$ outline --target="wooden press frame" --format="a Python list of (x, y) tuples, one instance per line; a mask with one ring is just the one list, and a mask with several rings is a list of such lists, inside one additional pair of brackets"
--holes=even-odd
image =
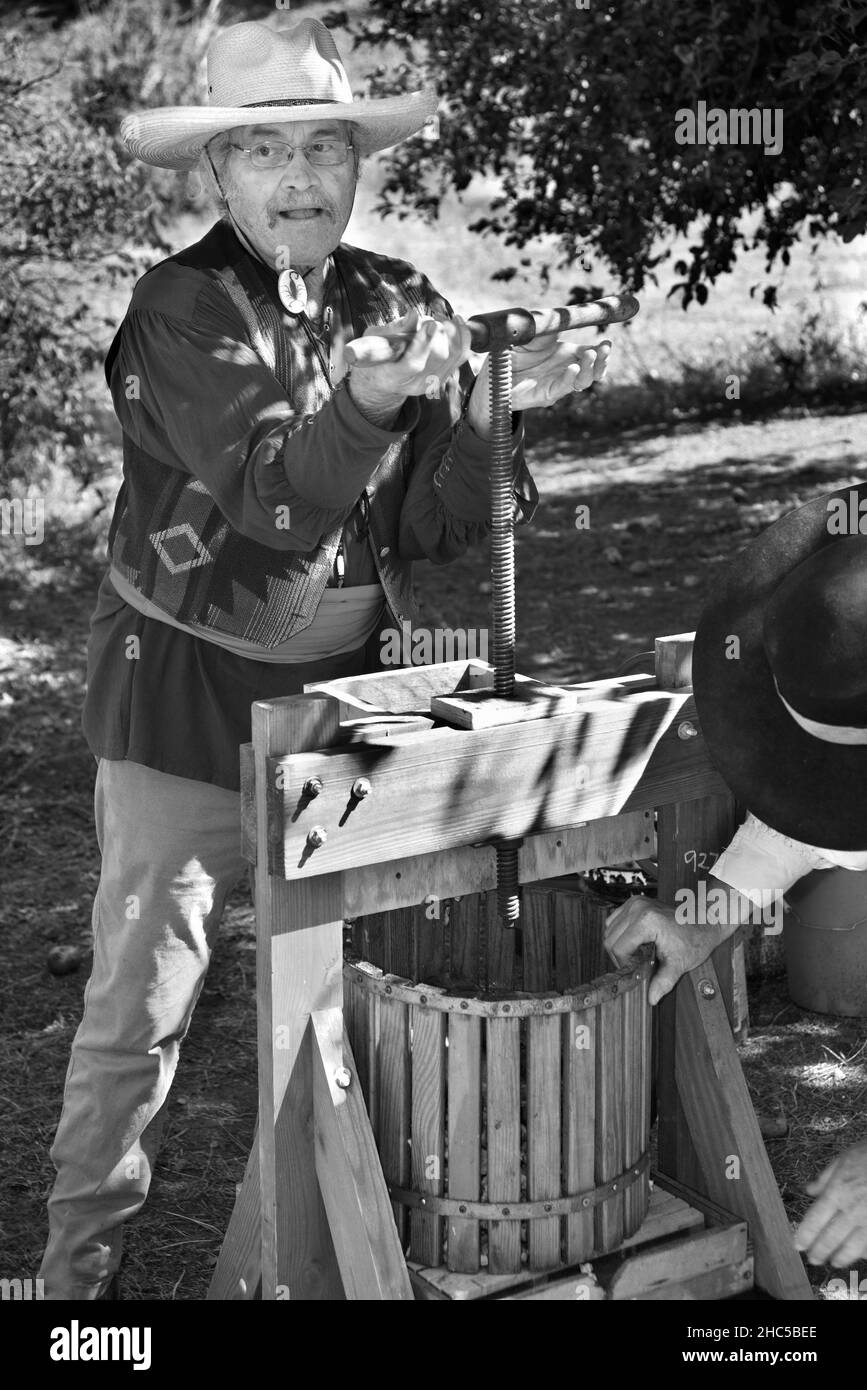
[[(520, 839), (519, 881), (527, 883), (647, 855), (647, 809), (658, 812), (659, 899), (698, 882), (695, 850), (711, 856), (726, 845), (736, 824), (733, 800), (707, 757), (688, 683), (693, 634), (657, 639), (656, 676), (587, 683), (577, 693), (554, 695), (541, 683), (530, 694), (542, 717), (469, 729), (431, 729), (430, 699), (492, 684), (491, 668), (474, 661), (410, 668), (336, 681), (253, 707), (253, 742), (242, 750), (242, 830), (245, 854), (255, 866), (260, 1121), (208, 1296), (212, 1299), (406, 1299), (414, 1298), (343, 1018), (343, 919), (495, 888), (495, 839)], [(658, 1170), (750, 1222), (757, 1286), (781, 1300), (811, 1297), (748, 1094), (733, 1038), (745, 1010), (743, 950), (738, 933), (681, 982), (657, 1008)], [(316, 776), (325, 784), (319, 797), (298, 796), (305, 782)], [(307, 839), (314, 824), (326, 827), (328, 839), (315, 849)], [(356, 798), (351, 789), (362, 776), (370, 782), (370, 795)]]

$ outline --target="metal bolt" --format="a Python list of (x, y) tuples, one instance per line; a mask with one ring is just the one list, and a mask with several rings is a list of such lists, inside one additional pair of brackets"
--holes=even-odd
[(590, 1198), (584, 1197), (581, 1204), (583, 1208), (588, 1208), (590, 1205)]
[(592, 1002), (592, 995), (585, 995), (583, 998), (583, 1004), (588, 1007)]
[(460, 1206), (459, 1204), (459, 1212), (462, 1214), (466, 1213), (467, 1209), (466, 1205), (461, 1204)]
[(694, 738), (699, 735), (699, 728), (691, 721), (687, 720), (682, 722), (678, 725), (677, 734), (678, 738), (682, 740), (686, 740)]
[(507, 1014), (510, 1010), (510, 1005), (508, 1004), (504, 1004), (503, 1007), (503, 1012)]
[(386, 985), (384, 991), (386, 995), (391, 995), (392, 991), (392, 987), (390, 985)]
[(510, 1214), (510, 1208), (506, 1207), (505, 1206), (502, 1210), (502, 1214), (505, 1216), (509, 1216)]
[(423, 1005), (427, 1003), (427, 995), (420, 995), (419, 1002)]
[(351, 1085), (352, 1077), (350, 1070), (346, 1066), (336, 1069), (334, 1076), (334, 1080), (337, 1087), (342, 1090), (348, 1089)]
[(314, 798), (318, 796), (324, 789), (324, 784), (320, 777), (314, 776), (307, 779), (303, 785), (302, 792), (305, 797)]
[(460, 1008), (463, 1010), (467, 1010), (469, 1006), (467, 1000), (460, 1000)]
[(704, 979), (699, 982), (699, 992), (702, 997), (708, 999), (714, 998), (716, 994), (716, 989), (709, 979)]
[(327, 832), (323, 826), (315, 826), (308, 832), (307, 841), (308, 845), (312, 848), (318, 848), (326, 842), (327, 838)]
[(549, 1212), (552, 1210), (552, 1203), (549, 1202), (544, 1204), (544, 1211)]
[(420, 1206), (425, 1207), (426, 1205), (426, 1198), (422, 1197), (420, 1199)]
[(618, 1188), (618, 1186), (617, 1182), (613, 1182), (611, 1186), (611, 1188), (612, 1192), (616, 1192)]
[(364, 799), (370, 795), (372, 791), (372, 787), (369, 779), (362, 777), (356, 779), (352, 785), (351, 792), (353, 797), (358, 800)]
[(553, 1001), (547, 999), (544, 1006), (546, 1010), (550, 1011), (553, 1007)]

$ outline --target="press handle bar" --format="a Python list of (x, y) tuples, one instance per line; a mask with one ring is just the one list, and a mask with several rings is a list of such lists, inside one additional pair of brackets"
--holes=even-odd
[[(611, 323), (626, 322), (639, 311), (639, 302), (631, 293), (621, 293), (578, 305), (535, 311), (518, 308), (497, 311), (473, 316), (468, 320), (472, 349), (480, 353), (500, 348), (526, 345), (537, 337), (592, 327), (604, 327)], [(371, 366), (399, 358), (415, 334), (408, 332), (387, 336), (368, 335), (354, 340), (345, 347), (344, 354), (347, 365), (353, 367)]]

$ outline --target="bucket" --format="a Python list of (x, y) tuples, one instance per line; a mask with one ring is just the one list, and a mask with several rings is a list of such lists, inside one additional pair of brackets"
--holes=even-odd
[(480, 893), (438, 903), (435, 919), (421, 907), (356, 919), (344, 967), (347, 1028), (403, 1246), (409, 1260), (425, 1268), (445, 1267), (459, 1273), (513, 1274), (523, 1269), (552, 1270), (616, 1250), (642, 1225), (649, 1203), (651, 1016), (647, 995), (653, 960), (647, 947), (632, 966), (603, 974), (601, 935), (611, 904), (592, 894), (538, 884), (523, 889), (521, 933), (504, 929), (496, 912), (496, 895)]
[(785, 915), (784, 940), (789, 994), (793, 1001), (805, 1009), (820, 1013), (851, 1017), (867, 1017), (867, 872), (835, 868), (816, 871), (806, 876), (785, 893), (789, 910)]

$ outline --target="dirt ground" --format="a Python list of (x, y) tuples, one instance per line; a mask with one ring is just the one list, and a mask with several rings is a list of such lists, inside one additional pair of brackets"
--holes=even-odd
[[(863, 475), (867, 415), (798, 416), (761, 422), (637, 432), (614, 443), (581, 437), (578, 426), (530, 439), (532, 465), (542, 498), (535, 524), (521, 533), (518, 545), (518, 670), (552, 680), (602, 677), (662, 634), (692, 630), (717, 572), (751, 536), (798, 503)], [(88, 619), (102, 565), (73, 527), (50, 535), (36, 557), (20, 558), (0, 575), (3, 633), (0, 643), (0, 733), (3, 890), (0, 1097), (5, 1122), (0, 1133), (0, 1273), (35, 1276), (45, 1235), (44, 1203), (53, 1179), (48, 1150), (59, 1114), (63, 1079), (89, 965), (61, 978), (49, 973), (45, 957), (54, 944), (88, 945), (90, 905), (99, 872), (91, 805), (94, 764), (78, 729)], [(250, 1147), (256, 1102), (254, 931), (249, 898), (242, 888), (234, 895), (179, 1068), (162, 1153), (146, 1208), (128, 1228), (122, 1273), (126, 1300), (202, 1300)], [(756, 1102), (763, 1113), (786, 1118), (789, 1135), (767, 1144), (790, 1218), (797, 1221), (807, 1205), (803, 1183), (845, 1145), (867, 1136), (865, 1022), (808, 1014), (788, 1002), (784, 980), (772, 979), (751, 986), (752, 1030), (742, 1058)], [(489, 607), (488, 556), (480, 551), (443, 570), (420, 566), (418, 578), (429, 626), (486, 627)], [(590, 506), (590, 529), (575, 529), (577, 505)], [(811, 1274), (817, 1290), (836, 1272), (826, 1268)]]

